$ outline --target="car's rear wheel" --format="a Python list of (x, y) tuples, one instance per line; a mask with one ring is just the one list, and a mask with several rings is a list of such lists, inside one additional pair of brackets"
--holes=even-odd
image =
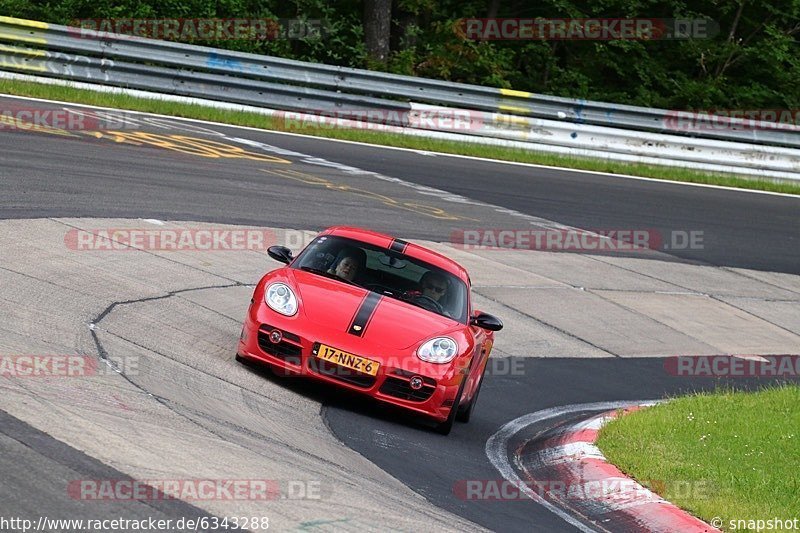
[(469, 403), (460, 408), (456, 416), (456, 418), (459, 422), (468, 423), (470, 419), (475, 405), (477, 401), (480, 390), (483, 382), (483, 377), (482, 375), (480, 381)]
[(447, 419), (435, 427), (435, 431), (443, 435), (448, 435), (451, 431), (458, 413), (460, 402), (467, 379), (467, 376), (464, 376), (457, 392), (454, 402)]

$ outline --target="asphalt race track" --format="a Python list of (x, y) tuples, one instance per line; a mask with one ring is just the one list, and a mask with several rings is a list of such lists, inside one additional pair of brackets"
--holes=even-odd
[[(496, 415), (503, 412), (503, 420), (511, 420), (529, 412), (531, 404), (537, 406), (537, 410), (566, 405), (615, 400), (641, 401), (720, 386), (720, 382), (712, 379), (696, 380), (692, 382), (665, 375), (662, 360), (650, 358), (618, 359), (590, 359), (556, 358), (527, 360), (524, 374), (530, 378), (522, 380), (507, 376), (494, 376), (488, 379), (482, 391), (480, 409), (468, 426), (457, 426), (452, 433), (452, 442), (421, 431), (409, 420), (397, 424), (396, 417), (382, 413), (378, 408), (366, 408), (353, 400), (326, 406), (326, 415), (332, 429), (343, 441), (438, 505), (490, 529), (505, 531), (574, 531), (553, 513), (531, 513), (532, 502), (527, 501), (463, 501), (453, 489), (465, 480), (490, 480), (499, 478), (489, 461), (469, 460), (481, 454), (488, 438), (497, 430)], [(532, 437), (564, 420), (559, 418), (543, 426), (528, 429)], [(732, 385), (755, 387), (757, 383), (728, 383)], [(577, 419), (588, 418), (594, 411), (579, 414)], [(609, 526), (608, 531), (621, 531)], [(360, 423), (354, 424), (354, 415)]]
[[(310, 137), (280, 135), (215, 125), (212, 129), (232, 137), (242, 137), (287, 150), (422, 185), (571, 226), (588, 229), (651, 228), (662, 232), (703, 230), (706, 243), (702, 250), (671, 250), (671, 255), (721, 266), (757, 269), (800, 274), (800, 249), (797, 232), (798, 208), (796, 198), (628, 179), (551, 169), (542, 169), (364, 146), (321, 141)], [(230, 158), (222, 171), (216, 161), (176, 158), (174, 154), (152, 153), (142, 159), (140, 151), (119, 148), (111, 155), (105, 142), (87, 143), (85, 137), (65, 139), (42, 134), (33, 147), (28, 135), (5, 135), (3, 156), (4, 202), (0, 209), (1, 218), (28, 218), (49, 216), (146, 217), (290, 227), (296, 207), (317, 206), (304, 212), (303, 221), (308, 228), (322, 228), (342, 221), (405, 234), (411, 238), (448, 239), (450, 234), (419, 224), (400, 225), (400, 220), (375, 215), (363, 201), (359, 204), (365, 212), (348, 210), (344, 218), (338, 204), (319, 205), (320, 191), (287, 186), (286, 181), (252, 172), (252, 165)], [(53, 173), (61, 178), (55, 189), (52, 182)], [(19, 105), (36, 108), (39, 104), (25, 102)], [(144, 125), (144, 129), (158, 132), (160, 128)]]
[[(657, 182), (434, 155), (132, 114), (130, 127), (111, 130), (0, 129), (0, 299), (0, 354), (83, 354), (98, 358), (131, 357), (138, 365), (85, 380), (39, 380), (0, 376), (0, 475), (0, 516), (171, 518), (263, 513), (277, 530), (437, 530), (570, 531), (577, 529), (534, 501), (465, 501), (453, 492), (458, 482), (500, 478), (486, 455), (486, 441), (506, 423), (527, 413), (566, 405), (623, 400), (635, 402), (724, 385), (752, 388), (772, 380), (674, 376), (665, 370), (665, 355), (800, 354), (800, 198)], [(338, 224), (364, 226), (431, 245), (466, 265), (475, 283), (475, 306), (502, 317), (507, 326), (500, 334), (473, 419), (443, 438), (412, 419), (354, 396), (234, 363), (233, 354), (252, 285), (275, 264), (262, 252), (77, 251), (67, 244), (69, 231), (151, 227), (260, 227), (286, 237)], [(195, 478), (313, 480), (322, 486), (323, 497), (269, 502), (227, 501), (88, 502), (69, 497), (63, 486), (76, 479), (170, 479)], [(662, 238), (664, 246), (647, 252), (561, 253), (542, 251), (483, 251), (462, 249), (450, 242), (455, 231), (486, 229), (591, 230), (644, 229)], [(5, 108), (83, 109), (79, 106), (2, 98)], [(702, 246), (674, 249), (674, 234), (702, 234)], [(530, 439), (564, 420), (525, 430)], [(613, 524), (585, 524), (585, 530), (616, 531)]]

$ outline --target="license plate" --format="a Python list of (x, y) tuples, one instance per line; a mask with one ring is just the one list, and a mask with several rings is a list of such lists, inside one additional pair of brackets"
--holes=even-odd
[(380, 365), (378, 362), (362, 357), (322, 344), (320, 344), (314, 355), (319, 358), (338, 365), (366, 374), (376, 376)]

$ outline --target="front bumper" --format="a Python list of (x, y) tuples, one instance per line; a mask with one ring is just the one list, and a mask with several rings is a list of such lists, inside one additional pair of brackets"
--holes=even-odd
[[(379, 400), (425, 416), (441, 422), (447, 419), (462, 379), (463, 373), (458, 370), (458, 358), (451, 363), (442, 365), (429, 363), (419, 360), (415, 355), (395, 356), (381, 352), (383, 348), (365, 346), (361, 338), (347, 339), (348, 335), (293, 317), (283, 317), (254, 303), (245, 320), (237, 352), (246, 359), (267, 363), (289, 375), (309, 377), (373, 397)], [(381, 364), (375, 377), (361, 373), (317, 358), (314, 353), (318, 343), (323, 343), (341, 350), (377, 361)], [(270, 333), (275, 330), (281, 331), (280, 342), (270, 341)], [(419, 388), (412, 388), (411, 383), (413, 377), (421, 378), (422, 383)]]

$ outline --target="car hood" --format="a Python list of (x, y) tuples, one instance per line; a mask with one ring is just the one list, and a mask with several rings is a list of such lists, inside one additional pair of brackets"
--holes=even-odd
[[(410, 348), (436, 335), (445, 334), (460, 326), (458, 322), (387, 296), (382, 296), (378, 302), (361, 335), (362, 339), (366, 342), (391, 349), (402, 350)], [(302, 311), (310, 322), (345, 333), (349, 330), (355, 316), (370, 291), (365, 289), (322, 276), (293, 269), (295, 284), (302, 302)]]

